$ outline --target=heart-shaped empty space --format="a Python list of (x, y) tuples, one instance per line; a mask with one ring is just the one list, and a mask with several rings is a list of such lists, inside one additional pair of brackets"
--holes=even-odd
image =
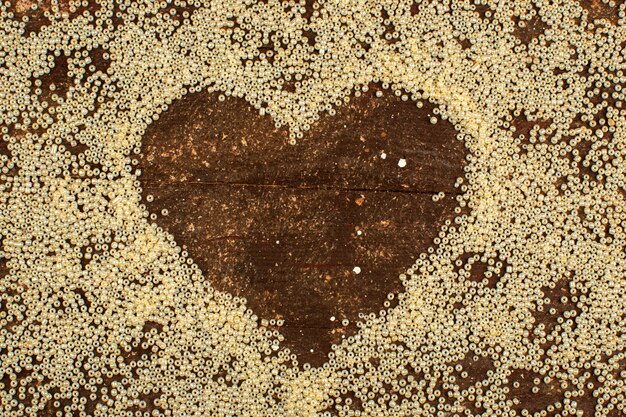
[[(298, 355), (299, 361), (317, 365), (325, 361), (331, 345), (356, 332), (360, 313), (378, 313), (385, 305), (388, 294), (403, 291), (399, 276), (430, 245), (444, 223), (455, 218), (457, 178), (463, 176), (465, 147), (451, 123), (440, 119), (433, 125), (433, 106), (425, 101), (422, 109), (389, 93), (376, 98), (374, 85), (368, 92), (337, 109), (337, 115), (323, 115), (296, 145), (288, 145), (288, 130), (275, 128), (272, 118), (261, 115), (243, 99), (229, 98), (221, 102), (216, 94), (201, 92), (183, 97), (146, 130), (139, 167), (148, 211), (158, 214), (157, 223), (174, 235), (217, 289), (244, 297), (261, 320), (284, 319), (281, 332), (285, 337), (285, 345)], [(441, 191), (446, 197), (432, 199)]]

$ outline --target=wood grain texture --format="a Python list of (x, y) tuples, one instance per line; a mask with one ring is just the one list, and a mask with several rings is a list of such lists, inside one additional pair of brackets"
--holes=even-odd
[[(214, 94), (200, 93), (189, 95), (176, 102), (146, 131), (140, 165), (143, 194), (155, 196), (154, 202), (146, 204), (151, 212), (159, 214), (156, 222), (173, 234), (218, 289), (246, 297), (249, 305), (260, 318), (282, 318), (287, 321), (280, 330), (289, 346), (303, 362), (319, 365), (325, 361), (330, 345), (355, 332), (359, 313), (374, 313), (381, 309), (387, 293), (402, 291), (398, 275), (410, 265), (418, 254), (427, 249), (445, 221), (455, 217), (456, 178), (462, 175), (466, 150), (449, 123), (440, 121), (434, 126), (427, 121), (433, 107), (428, 103), (420, 110), (411, 101), (403, 102), (389, 94), (377, 99), (371, 92), (337, 109), (336, 116), (323, 116), (296, 146), (287, 145), (287, 129), (276, 129), (270, 117), (262, 117), (242, 100), (229, 98), (221, 103)], [(532, 394), (533, 379), (538, 376), (530, 371), (518, 371), (509, 379), (521, 383), (510, 395), (520, 400), (515, 409), (539, 410), (563, 395), (556, 383), (540, 385), (540, 394)], [(462, 364), (469, 374), (464, 386), (483, 378), (494, 366), (488, 359), (469, 355)], [(30, 16), (27, 33), (36, 33), (46, 22), (42, 8), (31, 12), (29, 0), (15, 2), (16, 18)], [(52, 73), (44, 79), (44, 91), (54, 81), (61, 96), (69, 87), (66, 59), (60, 56)], [(617, 22), (617, 10), (598, 0), (583, 0), (591, 18)], [(537, 18), (515, 33), (523, 43), (535, 42), (545, 27)], [(569, 299), (562, 308), (573, 308), (566, 284), (547, 294), (553, 300)], [(595, 399), (588, 391), (578, 403), (585, 416), (594, 414)], [(522, 133), (534, 124), (522, 119), (513, 121)], [(537, 321), (553, 327), (553, 317), (538, 313)], [(446, 199), (435, 203), (430, 196), (442, 190)], [(0, 258), (0, 275), (8, 274), (5, 260)], [(56, 415), (50, 402), (41, 415)], [(407, 159), (407, 167), (400, 169), (396, 164), (401, 157)], [(471, 276), (480, 277), (483, 271), (478, 263)], [(94, 65), (104, 70), (104, 62), (95, 58)], [(68, 1), (59, 0), (62, 11), (67, 9)], [(594, 374), (590, 380), (596, 387), (601, 385)], [(356, 265), (362, 269), (360, 275), (351, 272)], [(340, 323), (344, 318), (351, 320), (347, 327)], [(487, 6), (479, 6), (480, 13), (488, 12)], [(163, 209), (169, 210), (168, 216), (159, 215)], [(9, 154), (0, 144), (0, 153)], [(477, 415), (485, 410), (471, 409)]]
[[(297, 145), (288, 145), (288, 131), (275, 128), (270, 117), (260, 115), (243, 100), (230, 98), (220, 103), (217, 94), (197, 93), (174, 103), (162, 117), (149, 127), (145, 135), (139, 165), (144, 196), (153, 195), (155, 201), (146, 204), (153, 214), (168, 210), (168, 216), (159, 216), (156, 222), (174, 235), (218, 289), (246, 297), (248, 304), (261, 319), (283, 318), (285, 343), (302, 361), (317, 365), (326, 361), (330, 345), (355, 332), (360, 313), (379, 312), (388, 293), (402, 291), (399, 275), (428, 247), (446, 220), (452, 221), (457, 203), (455, 181), (462, 176), (466, 151), (453, 126), (447, 121), (430, 122), (433, 106), (428, 102), (419, 110), (413, 101), (405, 102), (389, 93), (376, 98), (373, 87), (368, 93), (337, 109), (336, 116), (324, 115)], [(433, 202), (432, 195), (444, 191), (445, 199)], [(400, 159), (408, 161), (405, 168), (397, 166)]]

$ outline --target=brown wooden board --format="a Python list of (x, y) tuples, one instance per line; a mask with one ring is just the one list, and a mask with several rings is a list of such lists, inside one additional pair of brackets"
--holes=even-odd
[[(154, 195), (154, 201), (146, 205), (153, 214), (168, 210), (167, 216), (160, 215), (155, 221), (175, 236), (218, 289), (245, 297), (259, 318), (286, 320), (281, 330), (286, 344), (301, 360), (317, 366), (326, 361), (330, 345), (355, 332), (360, 313), (379, 312), (388, 294), (402, 290), (399, 275), (429, 246), (446, 220), (453, 220), (458, 189), (454, 182), (462, 176), (466, 151), (453, 126), (447, 121), (430, 122), (434, 107), (427, 101), (421, 109), (412, 101), (403, 101), (389, 92), (378, 98), (374, 88), (337, 110), (336, 116), (324, 115), (296, 145), (288, 144), (288, 130), (275, 128), (270, 117), (262, 116), (242, 99), (228, 98), (221, 103), (217, 94), (195, 93), (173, 104), (163, 116), (149, 127), (143, 141), (139, 167), (144, 196)], [(442, 190), (447, 196), (436, 203), (431, 197)], [(407, 162), (405, 168), (397, 165), (401, 158)]]
[[(383, 307), (387, 294), (403, 291), (398, 275), (413, 263), (415, 257), (428, 248), (444, 223), (456, 217), (456, 179), (462, 175), (466, 150), (451, 124), (440, 119), (434, 126), (429, 120), (434, 108), (427, 101), (421, 110), (411, 101), (402, 101), (389, 92), (379, 98), (371, 91), (338, 108), (335, 116), (324, 115), (296, 145), (287, 144), (288, 130), (275, 128), (270, 116), (261, 116), (243, 100), (231, 98), (219, 102), (217, 94), (199, 93), (183, 97), (147, 129), (139, 156), (144, 202), (152, 213), (159, 214), (155, 222), (172, 233), (217, 288), (244, 297), (260, 319), (284, 318), (286, 324), (279, 329), (285, 338), (284, 344), (297, 354), (300, 361), (318, 365), (326, 361), (330, 345), (355, 332), (359, 313), (376, 313)], [(541, 409), (563, 394), (555, 384), (541, 384), (540, 394), (531, 393), (535, 373), (520, 370), (508, 379), (521, 383), (511, 394), (519, 400), (517, 408)], [(42, 10), (30, 11), (30, 1), (17, 1), (15, 7), (16, 17), (30, 16), (27, 32), (36, 32), (46, 21)], [(469, 373), (467, 384), (484, 377), (493, 365), (483, 358), (467, 356), (462, 365)], [(616, 9), (599, 0), (584, 0), (591, 17), (617, 22)], [(537, 18), (515, 33), (523, 43), (536, 42), (544, 28)], [(62, 56), (45, 82), (56, 84), (60, 95), (69, 85)], [(590, 381), (595, 384), (577, 404), (587, 415), (593, 415), (595, 400), (590, 392), (599, 385), (595, 375)], [(546, 293), (553, 300), (571, 299), (566, 285)], [(522, 132), (534, 125), (521, 118), (512, 122)], [(550, 326), (555, 317), (539, 313), (536, 320)], [(476, 262), (472, 277), (482, 277), (481, 264)], [(432, 195), (443, 190), (445, 199), (434, 203)], [(0, 258), (0, 274), (7, 274), (6, 262)], [(55, 415), (49, 403), (41, 415)], [(400, 158), (406, 159), (406, 168), (397, 167)], [(69, 2), (59, 0), (60, 7), (66, 11)], [(152, 204), (145, 201), (148, 195), (155, 196)], [(352, 271), (355, 265), (362, 269), (358, 275)], [(479, 6), (479, 13), (487, 12), (487, 6)], [(561, 308), (573, 308), (568, 300)]]

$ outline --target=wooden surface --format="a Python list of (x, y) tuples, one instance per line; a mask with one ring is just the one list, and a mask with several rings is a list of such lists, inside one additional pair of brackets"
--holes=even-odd
[[(288, 130), (275, 128), (271, 119), (260, 115), (242, 99), (228, 98), (220, 103), (217, 94), (195, 93), (173, 104), (163, 116), (146, 130), (139, 166), (144, 196), (154, 195), (154, 202), (145, 202), (151, 213), (159, 214), (156, 222), (174, 235), (217, 288), (244, 297), (259, 318), (286, 320), (281, 329), (286, 345), (299, 356), (299, 361), (318, 365), (326, 361), (331, 344), (355, 332), (359, 313), (378, 313), (388, 293), (402, 291), (399, 277), (430, 244), (446, 220), (452, 221), (457, 204), (455, 180), (463, 175), (466, 150), (449, 121), (430, 122), (433, 108), (427, 101), (420, 110), (411, 100), (404, 102), (390, 92), (376, 98), (374, 85), (365, 95), (338, 109), (336, 116), (324, 115), (296, 145), (288, 145)], [(431, 196), (441, 191), (447, 195), (435, 203)], [(406, 167), (398, 167), (398, 160), (406, 159)], [(161, 216), (163, 208), (170, 212)]]
[[(388, 91), (382, 98), (374, 97), (374, 85), (370, 92), (337, 109), (336, 116), (323, 116), (296, 146), (287, 144), (287, 129), (275, 129), (270, 116), (261, 117), (244, 100), (228, 98), (221, 103), (216, 94), (196, 93), (177, 101), (146, 131), (140, 163), (144, 202), (152, 213), (159, 214), (155, 222), (173, 234), (217, 288), (244, 297), (260, 319), (284, 318), (284, 343), (304, 362), (319, 365), (325, 361), (330, 345), (355, 332), (359, 314), (377, 313), (383, 306), (387, 294), (402, 291), (398, 276), (430, 245), (444, 223), (455, 217), (456, 179), (462, 175), (466, 151), (449, 122), (430, 123), (431, 104), (419, 110), (412, 101), (403, 102)], [(519, 399), (519, 409), (540, 410), (562, 394), (556, 386), (542, 384), (539, 395), (530, 392), (535, 375), (528, 371), (520, 371), (509, 379), (522, 383), (511, 395)], [(616, 11), (599, 0), (585, 1), (591, 16), (616, 22)], [(69, 83), (63, 57), (59, 58), (55, 69), (44, 82), (55, 82), (61, 95)], [(473, 381), (484, 376), (489, 367), (480, 357), (463, 363)], [(528, 43), (544, 29), (538, 19), (515, 35)], [(571, 299), (566, 286), (556, 288), (546, 296), (554, 300)], [(26, 12), (32, 19), (27, 30), (36, 32), (43, 18), (40, 12)], [(595, 401), (590, 394), (578, 406), (592, 416)], [(481, 277), (485, 267), (477, 261), (471, 276)], [(537, 321), (551, 325), (555, 317), (538, 314)], [(523, 132), (531, 125), (523, 120), (513, 122)], [(431, 195), (443, 191), (447, 197), (435, 203)], [(397, 166), (401, 157), (408, 161), (404, 169)], [(0, 274), (7, 271), (0, 259)], [(148, 195), (154, 196), (154, 202), (145, 201)], [(354, 266), (361, 269), (359, 275), (353, 272)], [(567, 302), (562, 308), (575, 308)]]

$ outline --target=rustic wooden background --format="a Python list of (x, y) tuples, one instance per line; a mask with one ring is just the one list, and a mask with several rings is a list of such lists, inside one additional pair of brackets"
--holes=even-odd
[[(152, 194), (154, 202), (144, 201), (150, 211), (158, 215), (156, 222), (173, 235), (217, 288), (246, 298), (249, 305), (261, 319), (283, 319), (284, 344), (297, 354), (300, 362), (319, 365), (326, 361), (331, 345), (356, 332), (359, 314), (376, 313), (383, 308), (387, 294), (402, 291), (399, 276), (433, 241), (442, 225), (456, 217), (457, 177), (462, 177), (466, 150), (448, 121), (429, 122), (434, 108), (428, 101), (419, 109), (411, 100), (405, 102), (388, 91), (381, 98), (374, 95), (381, 87), (373, 84), (368, 92), (337, 109), (336, 116), (323, 115), (296, 145), (287, 144), (288, 130), (275, 128), (269, 116), (261, 116), (242, 99), (228, 98), (221, 103), (215, 94), (203, 92), (189, 95), (176, 102), (146, 131), (139, 166), (144, 198)], [(518, 390), (523, 405), (541, 408), (556, 393), (547, 388), (537, 395), (530, 394), (531, 377)], [(617, 11), (598, 0), (584, 1), (593, 17), (603, 17), (615, 22)], [(527, 42), (542, 29), (537, 21), (518, 35)], [(61, 65), (48, 79), (61, 87), (66, 83)], [(32, 14), (30, 30), (37, 30), (39, 14)], [(475, 279), (483, 279), (480, 264), (472, 272)], [(432, 195), (444, 191), (444, 199), (433, 202)], [(588, 405), (581, 405), (587, 414), (593, 411), (591, 397)], [(529, 125), (520, 119), (515, 124), (523, 131)], [(480, 363), (467, 365), (481, 375)], [(557, 288), (553, 297), (559, 299), (563, 289)], [(16, 4), (28, 13), (24, 0)], [(399, 159), (406, 159), (406, 167), (398, 167)]]

